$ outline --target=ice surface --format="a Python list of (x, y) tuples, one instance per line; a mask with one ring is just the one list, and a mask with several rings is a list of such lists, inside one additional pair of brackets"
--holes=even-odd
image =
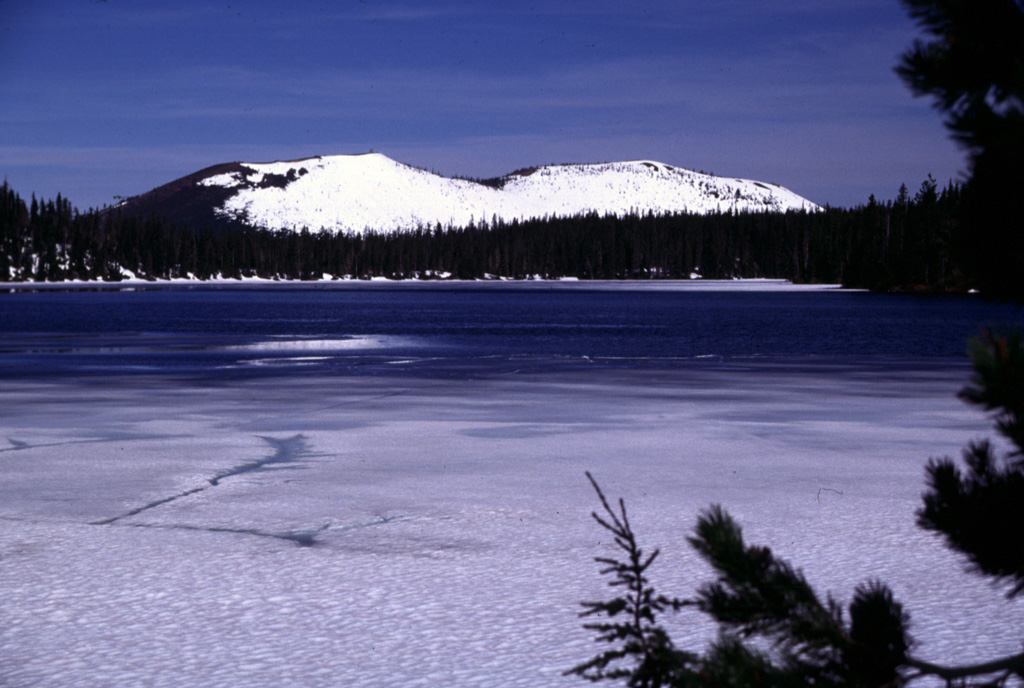
[(344, 338), (304, 338), (284, 337), (254, 343), (225, 346), (224, 350), (281, 352), (294, 351), (322, 351), (327, 352), (357, 349), (370, 349), (410, 345), (411, 341), (407, 338), (389, 336), (377, 335), (373, 336), (348, 336)]
[[(611, 497), (623, 496), (642, 541), (663, 551), (651, 577), (663, 592), (687, 596), (707, 575), (685, 541), (699, 509), (720, 501), (740, 520), (750, 541), (766, 544), (798, 565), (818, 588), (848, 601), (855, 584), (876, 576), (889, 582), (910, 613), (922, 657), (949, 662), (978, 660), (1017, 650), (1018, 609), (914, 524), (927, 457), (954, 454), (969, 440), (988, 433), (989, 423), (953, 397), (967, 377), (964, 368), (935, 368), (899, 373), (856, 367), (803, 372), (715, 367), (670, 371), (603, 371), (459, 380), (341, 377), (313, 380), (290, 377), (212, 381), (156, 377), (0, 382), (0, 684), (7, 686), (583, 686), (560, 673), (598, 650), (576, 616), (579, 601), (609, 594), (592, 557), (613, 554), (605, 533), (588, 518), (597, 503), (583, 473), (590, 469)], [(713, 629), (697, 617), (666, 617), (677, 643), (700, 645)]]

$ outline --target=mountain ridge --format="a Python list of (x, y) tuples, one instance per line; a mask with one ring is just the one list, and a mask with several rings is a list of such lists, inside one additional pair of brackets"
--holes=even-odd
[(534, 166), (485, 180), (449, 177), (398, 162), (380, 153), (324, 156), (261, 163), (229, 162), (207, 167), (115, 205), (110, 210), (129, 215), (158, 215), (174, 223), (216, 227), (243, 224), (271, 230), (322, 230), (348, 234), (441, 227), (596, 213), (606, 215), (735, 212), (784, 212), (790, 210), (819, 211), (818, 205), (778, 185), (758, 181), (710, 175), (651, 160)]

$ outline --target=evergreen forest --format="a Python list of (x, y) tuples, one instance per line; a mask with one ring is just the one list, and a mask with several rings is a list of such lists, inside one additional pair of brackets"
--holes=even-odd
[(153, 280), (257, 277), (284, 280), (384, 277), (398, 279), (518, 279), (574, 277), (582, 279), (692, 279), (779, 278), (801, 283), (827, 283), (889, 291), (963, 291), (971, 288), (961, 269), (964, 241), (960, 235), (961, 187), (953, 182), (942, 188), (929, 176), (913, 195), (902, 185), (894, 200), (879, 202), (872, 196), (866, 204), (851, 208), (826, 208), (820, 212), (603, 216), (592, 214), (572, 217), (485, 223), (463, 227), (420, 227), (360, 235), (336, 235), (326, 231), (274, 231), (244, 226), (216, 229), (175, 224), (158, 217), (126, 217), (114, 209), (77, 211), (66, 198), (26, 201), (5, 182), (0, 187), (0, 281), (15, 282), (82, 280), (115, 282), (131, 277)]

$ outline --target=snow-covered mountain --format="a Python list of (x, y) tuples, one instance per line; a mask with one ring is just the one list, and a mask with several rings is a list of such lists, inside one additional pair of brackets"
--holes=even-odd
[(380, 153), (341, 155), (271, 163), (228, 163), (208, 168), (125, 202), (124, 211), (162, 214), (178, 220), (207, 216), (222, 222), (242, 222), (267, 229), (303, 229), (355, 233), (441, 226), (465, 226), (473, 222), (567, 216), (591, 212), (606, 214), (737, 211), (817, 210), (818, 206), (780, 186), (756, 181), (713, 176), (653, 161), (548, 166), (525, 169), (485, 182), (443, 176), (394, 161)]

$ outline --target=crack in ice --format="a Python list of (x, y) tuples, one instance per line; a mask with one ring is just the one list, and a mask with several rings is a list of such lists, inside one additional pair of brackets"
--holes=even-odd
[(381, 516), (372, 521), (340, 526), (333, 526), (329, 521), (318, 527), (304, 528), (277, 532), (273, 531), (266, 531), (254, 528), (241, 528), (213, 526), (196, 526), (184, 524), (152, 524), (142, 523), (122, 524), (126, 527), (177, 530), (199, 531), (215, 533), (226, 533), (239, 534), (290, 541), (306, 547), (318, 544), (317, 536), (329, 530), (340, 531), (347, 531), (366, 528), (409, 520), (409, 517), (397, 516)]
[[(407, 521), (412, 519), (408, 516), (381, 516), (371, 521), (335, 526), (328, 521), (321, 526), (282, 531), (266, 531), (254, 528), (242, 528), (180, 524), (140, 523), (116, 523), (117, 519), (109, 519), (105, 521), (90, 522), (86, 525), (113, 525), (119, 527), (164, 530), (178, 530), (249, 535), (259, 537), (290, 541), (302, 546), (312, 546), (318, 544), (317, 536), (329, 530), (342, 532)], [(34, 524), (79, 524), (79, 521), (70, 521), (4, 516), (0, 516), (0, 521), (7, 521)]]
[(223, 479), (250, 472), (261, 470), (270, 465), (290, 463), (296, 458), (309, 453), (306, 449), (306, 437), (300, 433), (288, 438), (280, 439), (264, 436), (258, 437), (275, 448), (275, 452), (271, 456), (237, 466), (219, 473), (209, 480), (210, 486), (216, 486)]
[(124, 439), (125, 438), (94, 438), (71, 440), (34, 444), (11, 437), (6, 438), (10, 446), (0, 448), (0, 453), (5, 452), (21, 451), (42, 448), (82, 444), (101, 443)]
[(220, 484), (223, 479), (264, 469), (267, 465), (290, 463), (300, 456), (309, 455), (305, 435), (297, 434), (292, 437), (281, 439), (264, 436), (258, 437), (275, 448), (274, 453), (267, 457), (246, 463), (221, 472), (208, 479), (208, 485), (194, 487), (179, 493), (150, 502), (124, 513), (108, 518), (90, 522), (93, 525), (109, 525), (191, 495), (197, 494)]
[(176, 500), (208, 489), (204, 486), (190, 489), (180, 493), (154, 501), (122, 514), (106, 519), (90, 522), (91, 525), (108, 525), (124, 519), (129, 518), (138, 514), (155, 508)]

